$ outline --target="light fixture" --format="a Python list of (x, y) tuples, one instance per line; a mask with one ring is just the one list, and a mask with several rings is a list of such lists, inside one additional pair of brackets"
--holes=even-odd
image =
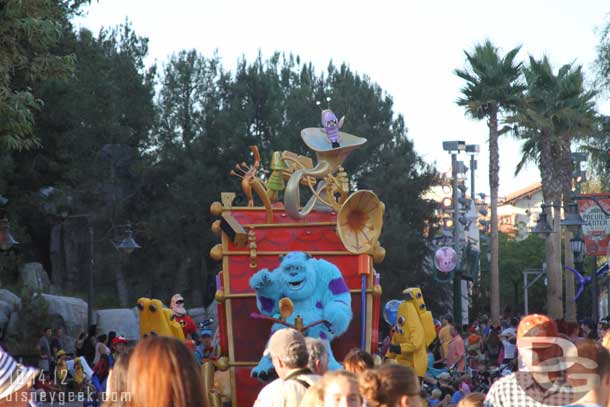
[(536, 234), (543, 239), (545, 239), (549, 237), (552, 232), (553, 234), (553, 229), (548, 222), (547, 215), (545, 211), (547, 205), (541, 205), (542, 210), (539, 216), (537, 223), (532, 232)]
[(135, 250), (142, 247), (134, 240), (131, 225), (127, 225), (127, 229), (125, 233), (126, 237), (114, 246), (119, 250), (127, 254), (131, 254)]
[(580, 228), (570, 240), (571, 245), (574, 257), (574, 264), (582, 264), (584, 259), (585, 249), (585, 245)]
[(575, 233), (579, 230), (582, 226), (587, 224), (580, 215), (578, 209), (578, 204), (573, 200), (568, 206), (568, 210), (564, 220), (561, 221), (561, 225), (566, 227), (570, 232)]
[(453, 152), (465, 151), (466, 147), (466, 145), (465, 141), (445, 141), (442, 143), (443, 149), (444, 151)]
[(442, 199), (441, 203), (443, 207), (444, 208), (451, 208), (452, 206), (452, 199), (448, 197), (446, 197)]

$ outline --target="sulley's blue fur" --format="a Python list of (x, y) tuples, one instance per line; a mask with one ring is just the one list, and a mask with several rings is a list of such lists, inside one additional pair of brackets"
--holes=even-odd
[[(330, 346), (330, 341), (344, 333), (347, 329), (352, 319), (351, 296), (340, 271), (336, 266), (325, 260), (312, 258), (304, 252), (290, 252), (282, 260), (280, 266), (272, 271), (263, 269), (254, 274), (250, 280), (250, 286), (256, 291), (257, 305), (261, 313), (279, 319), (279, 300), (284, 297), (290, 298), (294, 304), (294, 313), (285, 321), (293, 325), (296, 317), (301, 316), (305, 326), (323, 319), (328, 322), (310, 328), (305, 332), (306, 336), (320, 338), (326, 341), (329, 357), (329, 370), (342, 368), (340, 364), (335, 359)], [(274, 370), (269, 356), (263, 356), (258, 365), (252, 370), (251, 375), (265, 381)], [(286, 327), (280, 324), (273, 324), (271, 333)]]

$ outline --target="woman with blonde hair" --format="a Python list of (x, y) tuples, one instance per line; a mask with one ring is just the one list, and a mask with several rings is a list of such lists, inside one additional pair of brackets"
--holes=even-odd
[(457, 404), (457, 407), (482, 407), (484, 402), (485, 396), (485, 394), (481, 393), (471, 393), (467, 395)]
[(358, 380), (356, 376), (348, 371), (340, 370), (327, 372), (319, 381), (309, 388), (302, 401), (301, 407), (362, 407), (362, 398), (359, 392)]
[(205, 406), (203, 392), (199, 380), (199, 373), (192, 354), (188, 348), (181, 342), (173, 338), (158, 336), (150, 336), (138, 342), (129, 361), (127, 380), (127, 390), (130, 398), (127, 407), (166, 407)]
[(120, 407), (127, 406), (130, 396), (127, 390), (127, 376), (129, 363), (133, 350), (129, 350), (125, 353), (121, 354), (115, 362), (113, 367), (110, 371), (108, 378), (107, 389), (104, 402), (103, 407)]
[(422, 401), (420, 390), (419, 379), (410, 368), (397, 364), (385, 364), (374, 370), (367, 370), (360, 376), (359, 385), (361, 393), (368, 407), (422, 407)]

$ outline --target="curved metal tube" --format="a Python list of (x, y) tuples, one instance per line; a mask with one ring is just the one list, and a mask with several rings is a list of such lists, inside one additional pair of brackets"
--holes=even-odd
[[(315, 195), (311, 197), (302, 210), (299, 210), (300, 202), (300, 181), (303, 176), (310, 176), (316, 178), (322, 178), (327, 175), (331, 168), (327, 161), (320, 161), (313, 169), (299, 169), (292, 174), (289, 179), (284, 192), (284, 206), (290, 217), (297, 219), (302, 219), (312, 210), (316, 202), (317, 198)], [(316, 191), (319, 194), (325, 186), (325, 181), (321, 181), (317, 184)]]

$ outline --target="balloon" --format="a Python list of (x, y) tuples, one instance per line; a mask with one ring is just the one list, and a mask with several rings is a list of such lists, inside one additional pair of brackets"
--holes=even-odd
[(444, 273), (450, 273), (455, 269), (457, 265), (458, 257), (456, 252), (453, 248), (449, 247), (441, 247), (435, 252), (434, 263), (437, 270)]
[(390, 326), (394, 326), (396, 323), (397, 315), (399, 306), (401, 302), (400, 300), (390, 300), (385, 304), (383, 312), (383, 318)]

